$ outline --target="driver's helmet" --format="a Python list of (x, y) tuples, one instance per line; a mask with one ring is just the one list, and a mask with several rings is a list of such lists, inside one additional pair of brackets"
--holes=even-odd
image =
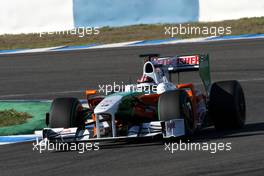
[(151, 77), (144, 75), (143, 74), (141, 78), (137, 80), (137, 83), (155, 83), (155, 82)]

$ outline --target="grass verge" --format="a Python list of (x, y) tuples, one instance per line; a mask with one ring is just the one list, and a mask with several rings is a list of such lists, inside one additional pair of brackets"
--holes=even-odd
[(9, 110), (4, 110), (0, 111), (0, 127), (3, 127), (8, 126), (22, 124), (24, 123), (29, 119), (33, 117), (29, 114), (25, 112), (19, 112), (14, 109), (7, 109)]
[[(166, 39), (171, 37), (165, 34), (165, 26), (176, 26), (180, 24), (163, 24), (147, 25), (141, 24), (143, 25), (137, 25), (121, 27), (104, 27), (100, 29), (100, 34), (96, 35), (88, 35), (85, 37), (78, 37), (78, 35), (69, 35), (65, 34), (57, 35), (56, 34), (50, 35), (44, 35), (41, 37), (37, 34), (31, 34), (9, 35), (0, 35), (0, 50), (8, 49), (29, 48), (36, 48), (57, 46), (66, 45), (70, 46), (73, 45), (84, 45), (97, 43), (98, 44), (114, 43), (119, 42), (132, 41), (141, 40), (162, 39)], [(210, 27), (214, 26), (215, 27), (231, 27), (233, 32), (229, 35), (251, 34), (264, 33), (264, 17), (259, 17), (257, 18), (245, 18), (237, 20), (230, 20), (218, 22), (200, 23), (187, 23), (182, 25), (188, 26), (187, 25), (198, 27)], [(191, 38), (211, 36), (212, 35), (194, 34), (187, 34), (183, 35), (179, 34), (173, 37), (181, 39), (187, 38)]]
[(7, 126), (1, 126), (0, 129), (0, 136), (12, 135), (23, 134), (30, 134), (34, 133), (35, 130), (39, 130), (44, 128), (45, 126), (46, 128), (45, 120), (45, 116), (46, 112), (49, 112), (51, 103), (49, 102), (36, 102), (32, 101), (32, 102), (6, 101), (0, 101), (0, 111), (8, 110), (13, 109), (18, 112), (25, 112), (31, 115), (33, 117), (29, 119), (28, 119), (23, 123), (22, 124), (18, 124), (12, 123), (11, 125)]

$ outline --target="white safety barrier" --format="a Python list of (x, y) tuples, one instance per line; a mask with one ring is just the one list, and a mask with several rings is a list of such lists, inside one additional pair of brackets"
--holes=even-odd
[(236, 19), (248, 17), (257, 17), (264, 16), (264, 1), (262, 0), (200, 0), (199, 5), (200, 6), (199, 21), (207, 22), (210, 21), (219, 21), (232, 19)]
[(15, 34), (18, 33), (29, 33), (34, 32), (49, 31), (66, 30), (74, 28), (73, 12), (72, 7), (73, 7), (72, 0), (0, 0), (0, 34), (9, 33)]

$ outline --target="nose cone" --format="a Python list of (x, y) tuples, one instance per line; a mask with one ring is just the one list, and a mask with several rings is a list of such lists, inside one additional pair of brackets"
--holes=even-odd
[(104, 99), (98, 104), (94, 110), (95, 115), (96, 114), (103, 113), (111, 113), (109, 114), (116, 112), (117, 109), (120, 102), (121, 102), (122, 96), (120, 95), (113, 95), (109, 96)]

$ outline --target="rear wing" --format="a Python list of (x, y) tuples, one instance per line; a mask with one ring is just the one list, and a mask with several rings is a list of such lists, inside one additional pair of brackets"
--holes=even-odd
[(174, 73), (188, 71), (198, 71), (199, 69), (199, 57), (198, 55), (195, 55), (191, 56), (177, 56), (171, 57), (157, 58), (153, 58), (153, 60), (151, 61), (155, 67), (161, 67), (171, 73)]
[(159, 54), (145, 54), (139, 56), (145, 58), (144, 62), (150, 61), (156, 68), (160, 68), (164, 71), (169, 73), (169, 74), (173, 73), (177, 73), (189, 71), (199, 71), (199, 74), (207, 93), (209, 93), (209, 91), (211, 83), (210, 68), (209, 59), (209, 55), (196, 54), (192, 55), (184, 55), (172, 56), (162, 57), (161, 58)]

